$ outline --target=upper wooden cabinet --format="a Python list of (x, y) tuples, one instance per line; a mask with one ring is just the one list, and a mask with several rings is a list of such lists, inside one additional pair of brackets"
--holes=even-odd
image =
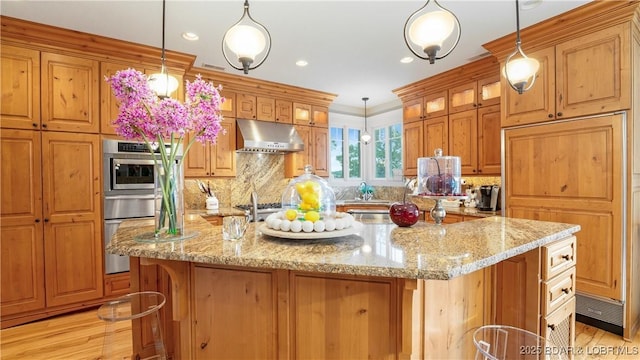
[(236, 93), (232, 91), (223, 90), (219, 93), (225, 99), (221, 106), (220, 111), (221, 109), (221, 114), (225, 117), (236, 118)]
[(478, 107), (494, 105), (500, 103), (500, 76), (497, 74), (489, 77), (457, 86), (449, 89), (449, 113), (454, 113), (473, 109)]
[(291, 153), (285, 155), (285, 177), (294, 177), (304, 174), (304, 168), (307, 164), (312, 166), (316, 175), (325, 177), (329, 175), (328, 144), (328, 129), (321, 127), (305, 126), (295, 125), (296, 130), (304, 142), (305, 150), (303, 151)]
[[(206, 177), (210, 176), (221, 177), (230, 177), (236, 175), (236, 121), (232, 118), (224, 118), (221, 123), (222, 128), (227, 133), (220, 132), (218, 136), (215, 144), (203, 144), (196, 141), (192, 146), (183, 162), (185, 177)], [(192, 134), (188, 134), (185, 138), (185, 143), (191, 141)]]
[(100, 125), (99, 118), (99, 87), (100, 78), (98, 61), (71, 56), (42, 52), (41, 57), (41, 103), (42, 127), (51, 130), (98, 133)]
[(405, 123), (424, 120), (430, 118), (442, 116), (448, 114), (448, 90), (442, 90), (425, 96), (407, 101), (403, 103), (403, 122)]
[(28, 49), (2, 44), (0, 54), (0, 79), (1, 83), (0, 124), (1, 128), (39, 129), (41, 125), (40, 110), (40, 51)]
[(521, 95), (511, 89), (503, 78), (503, 108), (502, 127), (520, 125), (608, 112), (631, 108), (631, 82), (630, 71), (629, 24), (625, 23), (559, 43), (555, 46), (533, 52), (529, 55), (541, 63), (533, 88)]
[(275, 121), (275, 113), (276, 109), (275, 98), (263, 97), (258, 96), (256, 99), (257, 106), (256, 107), (256, 120), (271, 121), (271, 122)]
[(480, 175), (501, 175), (501, 119), (500, 104), (479, 108), (477, 112), (477, 173)]
[(293, 122), (293, 103), (290, 101), (276, 99), (275, 104), (276, 113), (275, 116), (275, 121), (278, 122), (292, 124)]
[(236, 117), (240, 119), (256, 119), (257, 98), (255, 95), (243, 94), (236, 94)]
[(309, 104), (297, 103), (293, 102), (293, 124), (303, 125), (323, 127), (328, 127), (328, 107), (324, 106), (310, 105)]

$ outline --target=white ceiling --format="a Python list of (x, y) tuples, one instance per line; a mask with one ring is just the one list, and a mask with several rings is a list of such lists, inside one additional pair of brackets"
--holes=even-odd
[[(271, 33), (272, 47), (270, 55), (262, 66), (250, 72), (248, 76), (337, 94), (331, 110), (361, 115), (363, 104), (362, 97), (369, 97), (367, 104), (369, 115), (400, 105), (399, 101), (391, 90), (469, 62), (486, 52), (481, 45), (515, 31), (515, 1), (439, 0), (440, 4), (455, 13), (462, 25), (461, 41), (449, 56), (432, 65), (417, 58), (410, 64), (400, 64), (400, 58), (412, 55), (404, 43), (403, 29), (406, 19), (416, 10), (424, 5), (425, 1), (340, 1), (298, 0), (294, 1), (250, 0), (250, 12), (253, 18), (264, 25)], [(153, 46), (161, 47), (162, 15), (162, 0), (112, 1), (89, 0), (67, 1), (3, 0), (0, 5), (0, 13), (4, 15)], [(242, 16), (243, 0), (213, 0), (203, 1), (181, 0), (166, 0), (166, 49), (197, 55), (195, 66), (201, 67), (205, 64), (224, 67), (227, 72), (241, 74), (226, 63), (222, 55), (222, 38), (225, 31)], [(521, 24), (522, 28), (589, 2), (584, 0), (546, 0), (532, 10), (521, 11)], [(196, 32), (200, 38), (197, 42), (185, 41), (180, 35), (186, 31)], [(302, 69), (294, 64), (300, 59), (307, 60), (310, 64)]]

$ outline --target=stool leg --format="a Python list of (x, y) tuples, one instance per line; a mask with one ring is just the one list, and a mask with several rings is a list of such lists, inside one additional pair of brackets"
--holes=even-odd
[(167, 356), (160, 323), (160, 318), (159, 311), (156, 311), (151, 317), (151, 328), (155, 346), (156, 354), (155, 358), (162, 360), (166, 360)]
[(106, 321), (105, 330), (103, 340), (102, 356), (101, 359), (104, 360), (109, 360), (113, 359), (113, 347), (115, 339), (115, 322), (110, 321)]

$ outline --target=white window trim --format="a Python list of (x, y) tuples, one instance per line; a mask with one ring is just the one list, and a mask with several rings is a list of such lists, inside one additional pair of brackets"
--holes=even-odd
[[(358, 123), (358, 119), (362, 120), (360, 117), (342, 114), (331, 114), (330, 119), (329, 128), (342, 128), (344, 137), (343, 146), (343, 152), (345, 159), (348, 158), (348, 129), (356, 129), (364, 132), (363, 122), (362, 124)], [(330, 185), (343, 186), (357, 186), (363, 181), (363, 177), (355, 178), (335, 178), (331, 175), (331, 171), (329, 171), (329, 176), (328, 181)], [(361, 173), (366, 176), (366, 165), (364, 157), (366, 152), (366, 148), (362, 153), (361, 166), (362, 166)], [(331, 155), (330, 151), (331, 147), (331, 136), (328, 137), (329, 144), (326, 145), (329, 152), (329, 158), (331, 162)], [(348, 167), (343, 169), (345, 176), (348, 175)], [(343, 161), (343, 166), (345, 165), (345, 161)]]
[[(387, 128), (392, 125), (400, 123), (402, 125), (402, 109), (398, 109), (371, 117), (368, 118), (368, 131), (373, 136), (375, 129), (382, 128)], [(365, 178), (367, 182), (374, 186), (403, 186), (403, 180), (378, 180), (374, 178), (375, 174), (375, 169), (373, 165), (374, 154), (373, 139), (365, 151), (367, 157), (367, 161), (365, 164)], [(402, 147), (404, 150), (404, 138), (402, 138)]]

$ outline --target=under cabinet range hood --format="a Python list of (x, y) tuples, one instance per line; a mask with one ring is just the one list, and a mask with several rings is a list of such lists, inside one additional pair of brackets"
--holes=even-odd
[(237, 119), (237, 152), (244, 152), (271, 153), (284, 153), (302, 151), (304, 150), (304, 143), (292, 124), (279, 123), (244, 119)]

